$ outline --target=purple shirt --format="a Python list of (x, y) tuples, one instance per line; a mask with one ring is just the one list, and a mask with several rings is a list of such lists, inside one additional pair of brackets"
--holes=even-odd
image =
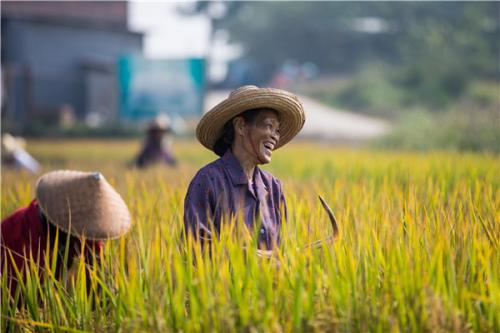
[(200, 169), (191, 182), (184, 202), (184, 222), (185, 230), (199, 236), (210, 238), (211, 222), (215, 231), (220, 232), (221, 222), (242, 214), (245, 224), (252, 230), (256, 224), (259, 229), (259, 242), (260, 246), (264, 245), (268, 249), (272, 248), (273, 243), (279, 244), (280, 225), (283, 218), (286, 222), (287, 216), (285, 199), (280, 181), (271, 174), (256, 167), (253, 178), (253, 184), (250, 184), (239, 162), (229, 149), (222, 157)]
[(142, 168), (158, 162), (166, 163), (172, 166), (176, 165), (176, 161), (174, 157), (169, 148), (164, 145), (161, 140), (159, 141), (152, 138), (148, 138), (145, 143), (139, 155), (136, 159), (135, 163), (138, 167)]

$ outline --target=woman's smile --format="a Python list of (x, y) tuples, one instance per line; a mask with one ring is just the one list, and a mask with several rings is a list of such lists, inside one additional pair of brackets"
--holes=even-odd
[(254, 124), (249, 125), (248, 130), (248, 136), (246, 141), (249, 143), (249, 151), (256, 157), (258, 164), (266, 164), (271, 161), (272, 153), (278, 142), (280, 134), (279, 133), (279, 125), (280, 125), (278, 116), (276, 112), (272, 110), (266, 110), (261, 112), (260, 112), (256, 119)]

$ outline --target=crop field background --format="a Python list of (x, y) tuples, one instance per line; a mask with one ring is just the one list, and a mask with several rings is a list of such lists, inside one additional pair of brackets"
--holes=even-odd
[[(195, 332), (414, 332), (500, 332), (500, 158), (496, 155), (445, 152), (411, 153), (339, 148), (305, 142), (293, 143), (275, 152), (271, 163), (264, 167), (283, 181), (290, 220), (282, 229), (283, 241), (276, 260), (261, 259), (255, 252), (255, 245), (245, 237), (231, 237), (237, 228), (225, 228), (220, 240), (214, 243), (211, 256), (193, 244), (185, 244), (182, 237), (183, 201), (189, 182), (199, 168), (216, 157), (193, 141), (178, 141), (174, 147), (179, 163), (176, 168), (156, 167), (143, 171), (128, 167), (140, 144), (136, 141), (41, 141), (28, 142), (29, 152), (42, 163), (44, 172), (63, 168), (101, 172), (126, 200), (133, 217), (133, 229), (122, 239), (107, 242), (99, 264), (91, 268), (91, 284), (87, 289), (82, 260), (74, 264), (74, 274), (59, 283), (47, 269), (41, 284), (33, 270), (21, 289), (26, 306), (19, 309), (10, 305), (2, 277), (1, 327), (14, 331), (167, 332), (172, 331)], [(37, 176), (2, 169), (1, 218), (32, 201)], [(313, 250), (301, 250), (299, 246), (328, 236), (331, 227), (317, 197), (321, 194), (332, 208), (339, 222), (340, 236), (335, 243)]]

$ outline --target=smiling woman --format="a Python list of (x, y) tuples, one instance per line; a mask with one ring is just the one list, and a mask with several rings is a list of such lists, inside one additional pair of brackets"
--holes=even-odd
[(271, 88), (258, 88), (254, 86), (244, 86), (232, 92), (229, 97), (205, 114), (198, 125), (196, 132), (198, 140), (207, 148), (215, 152), (220, 158), (202, 168), (195, 176), (190, 185), (185, 199), (184, 214), (184, 222), (186, 233), (195, 237), (210, 240), (213, 231), (219, 233), (222, 221), (228, 221), (241, 216), (249, 229), (259, 228), (259, 246), (270, 249), (279, 244), (280, 239), (279, 235), (281, 222), (287, 218), (285, 198), (280, 181), (269, 173), (257, 167), (261, 164), (268, 164), (271, 160), (273, 151), (290, 141), (301, 129), (305, 121), (303, 106), (295, 95), (285, 91)]

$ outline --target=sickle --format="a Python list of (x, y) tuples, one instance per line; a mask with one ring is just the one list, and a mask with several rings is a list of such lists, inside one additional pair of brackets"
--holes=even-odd
[(335, 238), (338, 236), (339, 232), (338, 225), (335, 217), (332, 210), (322, 197), (321, 195), (318, 195), (323, 207), (326, 211), (327, 213), (332, 226), (332, 230), (333, 230), (332, 236)]
[(322, 246), (326, 243), (330, 243), (334, 241), (335, 241), (339, 234), (339, 230), (337, 222), (332, 210), (322, 197), (321, 195), (318, 195), (319, 198), (323, 207), (326, 211), (332, 227), (332, 234), (329, 236), (323, 239), (319, 240), (317, 240), (306, 245), (301, 247), (301, 249), (314, 248), (318, 248)]
[[(332, 210), (329, 206), (320, 195), (318, 195), (323, 207), (326, 211), (330, 221), (332, 228), (332, 234), (326, 238), (312, 242), (299, 248), (303, 250), (310, 248), (317, 248), (321, 247), (325, 244), (335, 241), (339, 234), (339, 230), (337, 222)], [(260, 257), (268, 258), (275, 257), (275, 252), (272, 250), (264, 250), (258, 249), (256, 254)]]

